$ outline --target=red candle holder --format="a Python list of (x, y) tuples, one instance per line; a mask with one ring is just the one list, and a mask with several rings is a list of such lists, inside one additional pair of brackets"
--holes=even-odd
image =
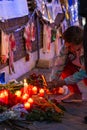
[(36, 86), (35, 85), (32, 89), (32, 94), (37, 94), (37, 92), (38, 90)]
[(43, 97), (45, 92), (44, 93), (44, 89), (41, 88), (39, 91), (39, 96), (42, 97)]
[(29, 102), (25, 102), (24, 105), (25, 109), (30, 109), (31, 106)]
[(0, 94), (0, 102), (5, 103), (3, 104), (8, 104), (8, 91), (6, 90), (2, 90)]
[(21, 97), (22, 93), (19, 89), (18, 91), (15, 92), (15, 94), (17, 97)]
[(22, 95), (22, 101), (25, 102), (26, 102), (29, 97), (28, 94), (27, 95), (26, 93)]
[(31, 98), (29, 98), (27, 102), (30, 102), (28, 103), (33, 104), (33, 99)]

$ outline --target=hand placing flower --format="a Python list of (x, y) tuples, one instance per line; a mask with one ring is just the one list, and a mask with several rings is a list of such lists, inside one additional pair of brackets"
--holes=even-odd
[(64, 80), (57, 80), (59, 81), (54, 80), (52, 81), (51, 81), (47, 83), (48, 85), (48, 89), (52, 90), (53, 88), (62, 87), (63, 85), (67, 85), (66, 84)]

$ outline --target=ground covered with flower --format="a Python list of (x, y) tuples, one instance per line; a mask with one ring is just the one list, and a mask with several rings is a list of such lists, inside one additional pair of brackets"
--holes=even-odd
[(62, 120), (64, 116), (64, 111), (65, 111), (64, 107), (55, 101), (49, 99), (49, 94), (53, 94), (49, 92), (47, 88), (46, 90), (46, 82), (44, 77), (40, 75), (38, 76), (37, 76), (34, 74), (31, 74), (27, 80), (24, 79), (24, 81), (20, 83), (21, 82), (10, 82), (6, 84), (0, 84), (0, 123), (6, 122), (5, 123), (10, 125), (17, 129), (17, 121), (20, 121), (20, 125), (22, 125), (24, 121), (26, 125), (26, 123), (28, 123), (36, 121), (43, 122), (41, 121), (54, 122), (62, 122)]

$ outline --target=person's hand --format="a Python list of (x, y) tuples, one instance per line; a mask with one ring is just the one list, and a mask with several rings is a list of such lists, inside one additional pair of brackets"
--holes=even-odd
[(63, 85), (67, 85), (66, 84), (64, 80), (57, 80), (59, 81), (55, 81), (55, 87), (62, 87)]
[(64, 85), (66, 85), (65, 81), (63, 80), (57, 80), (59, 81), (54, 80), (52, 81), (47, 83), (48, 85), (48, 89), (51, 90), (54, 88), (61, 87)]

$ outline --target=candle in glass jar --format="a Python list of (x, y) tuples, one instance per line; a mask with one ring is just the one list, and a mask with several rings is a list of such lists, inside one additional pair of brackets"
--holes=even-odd
[(29, 97), (28, 94), (24, 93), (26, 94), (22, 95), (22, 100), (25, 102), (28, 98)]
[(6, 104), (8, 104), (8, 92), (5, 90), (3, 90), (0, 94), (0, 101)]
[(2, 91), (0, 94), (0, 102), (4, 102), (5, 98), (4, 94), (3, 93)]
[(5, 102), (5, 104), (8, 104), (8, 91), (4, 90)]
[(28, 85), (26, 79), (24, 79), (24, 93), (27, 93), (28, 91)]
[(35, 85), (32, 89), (32, 93), (35, 94), (37, 94), (37, 87)]
[(15, 92), (15, 94), (17, 97), (21, 97), (21, 90), (20, 92), (19, 90)]
[(25, 109), (30, 109), (30, 105), (31, 106), (29, 102), (25, 102), (24, 105)]
[(33, 99), (31, 98), (29, 98), (28, 101), (30, 104), (33, 104)]
[(41, 88), (39, 91), (39, 96), (43, 97), (44, 95), (44, 89)]

